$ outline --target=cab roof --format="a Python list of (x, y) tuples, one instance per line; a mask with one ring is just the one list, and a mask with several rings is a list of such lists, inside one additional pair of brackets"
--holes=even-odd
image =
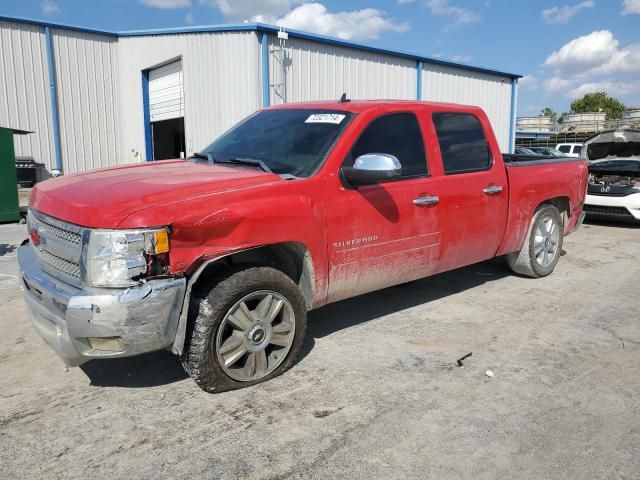
[(412, 100), (374, 99), (370, 100), (350, 100), (345, 102), (333, 101), (316, 101), (289, 103), (264, 108), (265, 110), (286, 109), (310, 109), (327, 110), (346, 111), (356, 113), (378, 108), (391, 107), (429, 107), (432, 109), (444, 109), (454, 111), (476, 111), (481, 110), (480, 107), (460, 104), (441, 102), (420, 101)]

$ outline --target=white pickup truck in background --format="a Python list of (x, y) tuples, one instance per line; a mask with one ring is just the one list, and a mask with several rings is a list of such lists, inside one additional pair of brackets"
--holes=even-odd
[(583, 144), (581, 143), (560, 143), (556, 145), (555, 149), (561, 152), (569, 157), (579, 158), (582, 154)]

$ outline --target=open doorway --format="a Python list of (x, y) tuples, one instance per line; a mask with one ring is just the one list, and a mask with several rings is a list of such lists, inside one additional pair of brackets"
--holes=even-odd
[(153, 156), (154, 160), (174, 159), (184, 157), (185, 148), (184, 135), (184, 117), (176, 118), (152, 122)]
[(185, 141), (184, 116), (184, 87), (181, 61), (176, 61), (148, 71), (149, 119), (151, 126), (151, 151), (153, 160), (160, 160), (184, 157), (186, 152)]

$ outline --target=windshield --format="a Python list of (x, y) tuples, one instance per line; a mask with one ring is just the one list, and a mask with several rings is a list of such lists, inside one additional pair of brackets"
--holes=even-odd
[[(353, 114), (345, 111), (309, 109), (276, 109), (259, 111), (228, 131), (201, 152), (212, 156), (214, 162), (227, 162), (231, 160), (259, 160), (274, 173), (292, 175), (298, 177), (307, 177), (314, 173), (323, 162), (332, 146), (345, 128)], [(232, 165), (244, 165), (238, 162)]]

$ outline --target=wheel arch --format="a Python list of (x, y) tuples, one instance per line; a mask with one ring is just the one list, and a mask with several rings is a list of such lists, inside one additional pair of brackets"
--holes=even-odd
[(569, 223), (571, 213), (570, 208), (570, 202), (569, 197), (563, 196), (559, 196), (542, 201), (535, 209), (531, 217), (542, 207), (546, 205), (551, 205), (555, 207), (560, 213), (561, 219), (563, 223), (563, 227), (566, 228)]
[(201, 261), (189, 276), (173, 345), (170, 350), (177, 355), (182, 354), (185, 341), (189, 304), (193, 292), (206, 286), (209, 279), (217, 272), (232, 265), (268, 266), (280, 270), (297, 284), (304, 299), (307, 309), (311, 309), (314, 303), (315, 287), (315, 271), (312, 256), (307, 246), (300, 242), (281, 242), (253, 247), (230, 253), (214, 258)]

